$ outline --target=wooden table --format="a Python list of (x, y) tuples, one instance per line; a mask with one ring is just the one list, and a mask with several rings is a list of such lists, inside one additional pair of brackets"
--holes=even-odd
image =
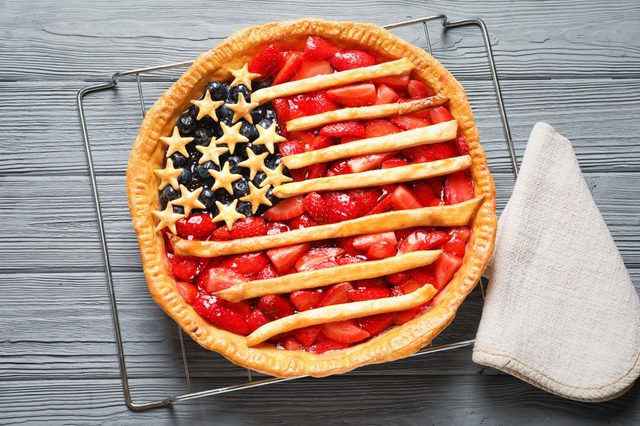
[[(0, 423), (89, 423), (100, 422), (141, 423), (207, 422), (221, 424), (481, 424), (594, 424), (598, 423), (631, 424), (640, 422), (640, 385), (613, 402), (592, 405), (563, 400), (515, 379), (472, 363), (468, 348), (359, 370), (353, 374), (321, 380), (306, 379), (134, 414), (124, 406), (96, 220), (75, 102), (76, 91), (90, 83), (104, 81), (115, 71), (192, 59), (235, 29), (260, 22), (306, 16), (388, 23), (443, 12), (453, 18), (482, 17), (489, 27), (518, 154), (522, 154), (533, 123), (544, 119), (572, 140), (585, 176), (638, 287), (640, 280), (640, 8), (636, 0), (619, 1), (614, 6), (602, 1), (527, 2), (523, 1), (460, 2), (430, 1), (428, 7), (417, 1), (244, 2), (168, 1), (49, 2), (32, 0), (2, 2), (0, 9), (0, 106), (1, 126), (0, 186), (6, 196), (0, 206), (0, 355)], [(124, 194), (124, 166), (141, 118), (134, 81), (123, 82), (117, 90), (88, 97), (88, 115), (113, 265), (127, 356), (136, 401), (185, 392), (176, 326), (159, 311), (146, 293)], [(509, 197), (513, 182), (481, 41), (474, 30), (452, 30), (441, 39), (439, 24), (432, 25), (435, 53), (467, 87), (497, 184), (501, 208)], [(195, 389), (243, 382), (247, 372), (187, 343)], [(473, 338), (482, 300), (474, 293), (445, 337), (447, 341)], [(164, 77), (144, 82), (146, 99), (152, 100), (171, 83)], [(417, 30), (399, 32), (413, 42), (424, 44)]]

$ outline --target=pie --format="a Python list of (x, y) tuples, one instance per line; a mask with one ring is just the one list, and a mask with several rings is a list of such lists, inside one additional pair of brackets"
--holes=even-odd
[(306, 19), (252, 27), (237, 32), (202, 56), (157, 101), (145, 117), (131, 154), (126, 175), (129, 203), (149, 290), (156, 302), (201, 346), (219, 353), (238, 365), (276, 376), (324, 376), (408, 356), (424, 346), (451, 322), (459, 306), (481, 277), (492, 251), (496, 228), (494, 186), (464, 90), (451, 74), (429, 54), (374, 24)]

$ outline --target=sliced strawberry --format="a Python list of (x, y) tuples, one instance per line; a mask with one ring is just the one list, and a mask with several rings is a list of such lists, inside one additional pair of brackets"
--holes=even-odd
[[(297, 140), (301, 142), (302, 152), (313, 150), (314, 142), (314, 133), (307, 131), (299, 131), (297, 132), (291, 132), (289, 136), (291, 140), (292, 139)], [(299, 147), (295, 150), (300, 149)], [(298, 152), (294, 152), (297, 154)]]
[(450, 253), (444, 252), (434, 263), (434, 273), (436, 280), (438, 290), (442, 289), (451, 279), (462, 263), (462, 259)]
[(267, 256), (262, 252), (258, 252), (256, 253), (249, 253), (229, 256), (221, 262), (218, 266), (222, 268), (227, 268), (244, 275), (250, 275), (262, 271), (269, 263)]
[(316, 150), (326, 148), (333, 145), (335, 141), (335, 139), (329, 135), (325, 135), (321, 133), (322, 134), (315, 135), (312, 143), (311, 150)]
[(347, 253), (337, 258), (336, 259), (336, 263), (339, 265), (349, 264), (362, 262), (366, 261), (366, 257), (360, 255), (356, 255)]
[[(279, 98), (273, 100), (272, 104), (274, 108), (278, 122), (282, 123), (286, 123), (290, 118), (289, 102), (285, 99)], [(286, 130), (286, 126), (281, 126), (280, 131), (283, 137), (288, 137), (288, 133)]]
[(398, 185), (392, 194), (391, 204), (398, 210), (411, 209), (423, 207), (420, 203), (411, 192), (405, 185)]
[(429, 96), (429, 92), (426, 87), (423, 83), (417, 80), (410, 80), (408, 84), (407, 89), (408, 93), (411, 98), (425, 98)]
[(318, 306), (320, 307), (338, 304), (345, 303), (349, 302), (348, 292), (353, 289), (352, 285), (348, 282), (341, 282), (333, 285), (324, 291), (323, 297)]
[(228, 268), (216, 267), (211, 267), (198, 277), (198, 286), (209, 293), (213, 293), (230, 287), (247, 280), (244, 277), (233, 270)]
[(353, 256), (357, 256), (360, 254), (359, 253), (353, 246), (354, 237), (347, 237), (345, 238), (340, 238), (336, 240), (336, 241), (340, 247), (344, 250), (346, 254)]
[(226, 225), (224, 225), (219, 228), (212, 234), (215, 240), (220, 240), (236, 239), (247, 238), (257, 236), (266, 235), (267, 231), (266, 223), (262, 217), (247, 217), (239, 220), (234, 223), (231, 230), (227, 229)]
[[(435, 281), (433, 266), (431, 265), (427, 265), (422, 267), (421, 267), (408, 271), (411, 278), (408, 282), (403, 284), (403, 286), (408, 286), (411, 282), (416, 281), (418, 288), (428, 283), (436, 286), (436, 279)], [(411, 291), (418, 289), (414, 287)]]
[(420, 309), (421, 308), (417, 307), (404, 311), (398, 313), (395, 318), (395, 322), (397, 325), (401, 325), (415, 318), (420, 312)]
[(381, 164), (381, 168), (384, 169), (398, 167), (405, 166), (409, 164), (407, 161), (401, 158), (391, 158), (387, 160), (386, 160)]
[(366, 234), (355, 237), (353, 241), (353, 247), (359, 250), (367, 250), (373, 245), (380, 242), (386, 242), (392, 244), (396, 244), (397, 240), (394, 232), (384, 232), (380, 233)]
[(303, 57), (300, 53), (292, 52), (274, 79), (272, 85), (280, 84), (291, 80), (301, 66), (303, 61)]
[(182, 256), (175, 254), (173, 254), (168, 256), (170, 262), (170, 266), (173, 277), (178, 281), (193, 282), (196, 275), (201, 264), (201, 262), (199, 258), (188, 256)]
[(327, 91), (327, 96), (333, 101), (341, 104), (345, 106), (365, 106), (374, 104), (378, 98), (375, 85), (368, 83), (362, 83), (360, 84), (351, 85), (332, 89)]
[(474, 192), (473, 183), (465, 170), (447, 175), (445, 179), (444, 188), (444, 199), (447, 204), (457, 204), (473, 198)]
[(408, 115), (402, 115), (398, 116), (393, 116), (388, 118), (391, 123), (403, 130), (409, 130), (417, 128), (425, 127), (431, 125), (431, 122), (428, 120)]
[(208, 213), (192, 213), (189, 217), (180, 219), (176, 223), (176, 227), (177, 235), (184, 238), (184, 237), (193, 236), (197, 238), (208, 237), (214, 231), (216, 226), (212, 219), (211, 215)]
[(313, 115), (334, 110), (338, 108), (338, 105), (332, 101), (327, 97), (326, 92), (319, 91), (319, 92), (306, 93), (294, 96), (288, 99), (289, 107), (289, 119), (296, 118), (304, 116)]
[(198, 292), (197, 288), (193, 285), (189, 283), (181, 281), (177, 281), (176, 286), (177, 290), (180, 295), (185, 301), (185, 302), (189, 304), (193, 304), (197, 296)]
[(349, 347), (349, 344), (337, 342), (323, 336), (319, 336), (316, 342), (307, 349), (311, 352), (318, 354), (322, 354), (329, 351), (345, 349), (345, 348)]
[(348, 320), (347, 321), (343, 321), (328, 323), (323, 325), (322, 331), (325, 336), (338, 343), (353, 343), (358, 342), (367, 338), (371, 335), (360, 327), (354, 322), (356, 321)]
[(451, 253), (458, 257), (463, 258), (465, 253), (466, 247), (466, 242), (470, 234), (470, 230), (465, 227), (460, 228), (456, 228), (449, 231), (450, 239), (443, 246), (443, 251)]
[(406, 90), (410, 79), (409, 75), (405, 75), (403, 76), (394, 76), (386, 77), (375, 79), (375, 83), (382, 84), (386, 85), (395, 90)]
[(471, 234), (471, 230), (466, 226), (463, 226), (459, 227), (449, 228), (449, 235), (452, 237), (456, 236), (455, 237), (465, 242), (466, 242)]
[(279, 222), (267, 222), (267, 235), (271, 235), (289, 231), (290, 227), (287, 225), (283, 223)]
[(343, 50), (335, 53), (330, 62), (334, 69), (341, 71), (358, 68), (375, 65), (375, 58), (368, 53), (360, 50)]
[(270, 221), (282, 221), (291, 219), (299, 216), (304, 213), (303, 200), (303, 196), (297, 196), (295, 197), (287, 198), (267, 210), (264, 214), (264, 218)]
[(359, 137), (346, 136), (341, 138), (340, 139), (340, 144), (350, 143), (351, 142), (362, 139), (363, 138)]
[(385, 104), (394, 103), (398, 100), (399, 96), (393, 89), (385, 84), (379, 84), (377, 88), (375, 104)]
[(259, 310), (255, 309), (249, 314), (247, 321), (249, 332), (252, 332), (269, 322), (268, 318)]
[(459, 136), (461, 137), (457, 137), (454, 141), (458, 154), (459, 155), (465, 155), (469, 153), (469, 149), (468, 145), (464, 136)]
[(303, 203), (306, 211), (315, 221), (321, 224), (332, 223), (359, 217), (367, 213), (374, 207), (378, 198), (379, 194), (377, 190), (353, 190), (344, 192), (346, 191), (327, 192), (322, 195), (316, 192), (312, 192), (305, 196)]
[(216, 326), (231, 332), (243, 335), (249, 334), (250, 330), (247, 322), (247, 318), (242, 311), (238, 309), (237, 304), (233, 304), (212, 296), (200, 293), (194, 302), (193, 307), (198, 314)]
[(316, 226), (317, 224), (310, 216), (305, 213), (300, 216), (291, 220), (289, 223), (290, 228), (293, 229), (307, 228), (309, 227)]
[(429, 232), (424, 230), (416, 230), (404, 239), (400, 245), (399, 249), (399, 253), (407, 253), (420, 250), (428, 250), (446, 243), (449, 239), (449, 235), (443, 231), (433, 231)]
[(293, 334), (298, 342), (299, 341), (302, 345), (306, 347), (310, 347), (316, 340), (322, 329), (322, 325), (313, 325), (302, 328), (294, 330)]
[(342, 137), (349, 136), (361, 138), (365, 136), (365, 126), (361, 123), (354, 121), (350, 121), (344, 122), (333, 123), (325, 126), (320, 129), (320, 135), (334, 137)]
[(312, 77), (317, 75), (330, 74), (334, 71), (328, 61), (322, 60), (304, 60), (300, 66), (297, 72), (291, 80), (298, 80), (307, 78)]
[(442, 106), (438, 106), (433, 108), (429, 110), (430, 114), (431, 121), (435, 124), (452, 120), (453, 118), (450, 113), (446, 108)]
[(316, 270), (320, 269), (331, 268), (337, 266), (338, 266), (336, 260), (325, 260), (318, 262), (308, 267), (308, 270)]
[(304, 55), (305, 59), (313, 60), (326, 59), (330, 58), (341, 49), (338, 46), (329, 41), (324, 38), (316, 36), (309, 36), (306, 41), (304, 49)]
[(304, 145), (300, 140), (289, 140), (279, 144), (278, 147), (281, 156), (284, 157), (291, 155), (299, 154), (305, 152)]
[(284, 64), (285, 60), (279, 47), (275, 44), (271, 43), (249, 63), (248, 70), (253, 73), (257, 73), (264, 77), (270, 76), (276, 73)]
[(412, 276), (412, 274), (409, 274), (411, 277), (406, 281), (398, 286), (400, 293), (399, 295), (412, 293), (420, 288), (425, 284), (433, 282), (433, 277), (431, 277), (423, 283), (422, 283)]
[(386, 160), (396, 155), (396, 152), (386, 152), (388, 153), (374, 154), (362, 155), (354, 157), (348, 160), (349, 168), (354, 172), (360, 172), (375, 169)]
[(343, 159), (332, 162), (328, 169), (327, 176), (332, 176), (344, 174), (353, 173), (350, 167), (347, 159)]
[(296, 339), (292, 338), (286, 338), (283, 344), (284, 349), (292, 351), (295, 350), (303, 350), (304, 348), (301, 343), (299, 343)]
[(258, 280), (277, 278), (279, 275), (275, 269), (272, 265), (267, 265), (256, 275), (255, 279)]
[(386, 279), (390, 284), (397, 285), (401, 284), (405, 282), (409, 279), (409, 275), (408, 274), (403, 272), (402, 272), (391, 274), (387, 276), (386, 275)]
[(369, 211), (368, 215), (383, 213), (388, 211), (392, 209), (392, 202), (394, 198), (393, 189), (383, 197), (376, 205), (373, 209)]
[(414, 163), (428, 162), (453, 157), (457, 155), (457, 150), (451, 143), (447, 142), (418, 146), (405, 149), (401, 152)]
[(400, 132), (402, 130), (387, 120), (383, 119), (377, 119), (369, 122), (366, 126), (365, 130), (365, 134), (366, 138), (371, 138), (378, 137)]
[(353, 289), (348, 292), (348, 296), (351, 301), (357, 301), (372, 300), (381, 298), (385, 298), (390, 296), (390, 292), (388, 288), (384, 286), (371, 286), (367, 287), (360, 287)]
[(436, 194), (433, 189), (433, 186), (428, 182), (422, 181), (414, 184), (412, 189), (414, 194), (420, 203), (424, 206), (430, 206), (439, 205), (440, 199), (440, 193)]
[(344, 253), (344, 249), (337, 247), (322, 247), (310, 250), (299, 258), (295, 265), (296, 269), (300, 272), (313, 269), (314, 265), (327, 260), (334, 260), (338, 256)]
[(357, 321), (360, 327), (366, 331), (372, 336), (378, 335), (389, 328), (394, 321), (396, 314), (394, 313), (383, 313), (358, 319)]
[(271, 320), (276, 320), (293, 314), (294, 310), (293, 307), (287, 298), (281, 295), (266, 295), (261, 297), (258, 302), (257, 307), (265, 316)]
[(371, 246), (367, 252), (367, 257), (371, 259), (382, 259), (394, 256), (397, 250), (397, 246), (394, 244), (382, 241), (384, 242), (379, 242)]
[(267, 255), (276, 268), (277, 272), (281, 274), (287, 272), (293, 268), (296, 262), (303, 254), (309, 250), (310, 245), (306, 243), (299, 244), (283, 247), (271, 249), (267, 250)]
[(291, 293), (290, 295), (290, 299), (293, 305), (297, 311), (305, 311), (317, 307), (324, 295), (318, 291), (314, 290), (299, 290)]

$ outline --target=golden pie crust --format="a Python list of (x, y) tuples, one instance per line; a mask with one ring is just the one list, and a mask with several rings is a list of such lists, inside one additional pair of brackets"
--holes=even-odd
[[(294, 21), (270, 23), (237, 31), (215, 48), (201, 55), (171, 88), (162, 95), (146, 115), (132, 150), (127, 169), (127, 188), (134, 229), (138, 236), (142, 261), (150, 293), (158, 304), (200, 345), (221, 354), (236, 364), (258, 371), (281, 377), (308, 375), (318, 377), (345, 372), (364, 365), (392, 361), (412, 354), (428, 343), (452, 321), (457, 309), (479, 279), (491, 255), (496, 231), (495, 190), (468, 101), (462, 87), (440, 63), (423, 50), (399, 38), (374, 24), (303, 19)], [(448, 98), (450, 112), (458, 122), (458, 133), (466, 138), (473, 163), (471, 169), (476, 197), (482, 197), (482, 201), (471, 223), (472, 231), (463, 263), (450, 282), (433, 300), (431, 308), (412, 320), (360, 344), (341, 350), (318, 354), (301, 351), (280, 350), (269, 344), (248, 347), (246, 337), (217, 328), (198, 315), (179, 295), (170, 271), (162, 234), (154, 231), (156, 220), (151, 212), (159, 207), (158, 180), (153, 169), (163, 168), (166, 146), (160, 140), (161, 136), (170, 135), (177, 117), (190, 106), (190, 101), (199, 97), (210, 80), (229, 80), (233, 77), (227, 69), (238, 69), (248, 62), (269, 42), (303, 39), (308, 35), (319, 35), (347, 48), (364, 49), (384, 59), (407, 58), (414, 66), (414, 75)]]

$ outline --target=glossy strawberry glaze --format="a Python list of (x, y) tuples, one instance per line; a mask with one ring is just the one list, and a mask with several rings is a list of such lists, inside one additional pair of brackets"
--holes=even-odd
[[(245, 336), (268, 322), (296, 312), (336, 304), (395, 296), (410, 293), (428, 282), (441, 291), (462, 263), (470, 233), (469, 227), (447, 228), (424, 227), (301, 244), (252, 253), (209, 259), (179, 256), (172, 253), (170, 243), (166, 244), (172, 272), (181, 295), (202, 316), (217, 326)], [(378, 188), (319, 193), (314, 192), (282, 201), (259, 216), (238, 220), (230, 231), (224, 224), (214, 224), (208, 212), (194, 213), (177, 223), (177, 234), (185, 239), (226, 240), (278, 233), (395, 210), (453, 204), (473, 198), (473, 184), (467, 171), (440, 177)], [(272, 278), (287, 274), (388, 257), (414, 250), (443, 249), (443, 254), (434, 264), (381, 278), (339, 283), (324, 288), (298, 291), (235, 303), (220, 300), (209, 294), (243, 281)], [(434, 90), (410, 76), (386, 78), (272, 101), (282, 130), (287, 120), (345, 107), (400, 102), (428, 97)], [(272, 78), (276, 83), (376, 64), (376, 59), (366, 52), (341, 48), (326, 40), (311, 36), (300, 50), (284, 50), (276, 45), (267, 45), (249, 66), (250, 70)], [(406, 115), (368, 121), (331, 124), (311, 131), (282, 133), (288, 140), (279, 144), (280, 155), (285, 156), (361, 139), (385, 135), (451, 120), (451, 116), (445, 106)], [(303, 328), (274, 338), (269, 341), (287, 350), (305, 350), (318, 353), (344, 348), (375, 336), (394, 326), (407, 322), (428, 308), (428, 304), (410, 310)], [(290, 171), (295, 181), (437, 160), (467, 154), (468, 149), (463, 137), (452, 141), (406, 149), (400, 152), (360, 156)]]

